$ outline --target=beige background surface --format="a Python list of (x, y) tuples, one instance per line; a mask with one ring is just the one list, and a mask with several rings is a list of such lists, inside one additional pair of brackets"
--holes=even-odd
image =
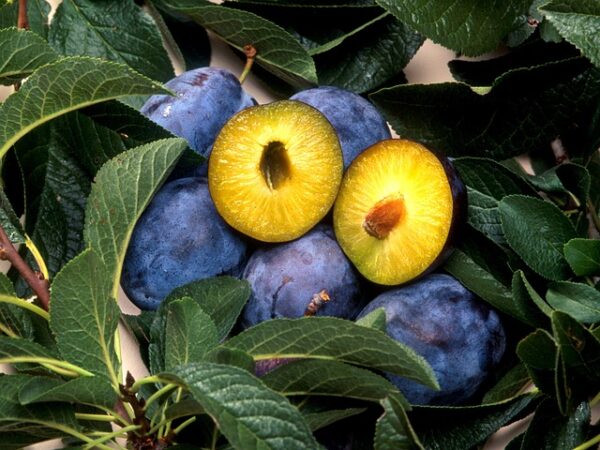
[[(410, 83), (435, 83), (453, 80), (447, 66), (447, 62), (455, 57), (455, 53), (429, 41), (426, 42), (404, 71)], [(213, 50), (211, 65), (228, 69), (236, 75), (242, 72), (242, 63), (223, 42), (211, 35), (211, 45)], [(137, 378), (147, 375), (147, 371), (140, 359), (136, 346), (130, 336), (122, 329), (122, 333), (124, 349), (124, 362), (127, 369)], [(511, 437), (519, 433), (526, 425), (523, 420), (502, 431), (493, 436), (485, 446), (485, 450), (496, 450), (503, 449)], [(243, 87), (261, 103), (265, 103), (275, 99), (260, 81), (250, 74)], [(41, 445), (29, 447), (28, 450), (47, 450), (61, 448), (60, 441), (55, 440)], [(136, 313), (137, 308), (131, 304), (121, 291), (119, 301), (124, 311), (128, 313)], [(0, 87), (0, 100), (4, 99), (11, 91), (10, 88)], [(174, 66), (179, 72), (180, 66), (175, 61)]]

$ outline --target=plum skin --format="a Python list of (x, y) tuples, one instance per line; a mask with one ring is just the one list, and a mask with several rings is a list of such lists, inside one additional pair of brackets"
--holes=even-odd
[(381, 140), (391, 138), (390, 130), (384, 118), (370, 102), (359, 95), (343, 89), (331, 86), (322, 86), (297, 92), (290, 99), (304, 102), (318, 109), (330, 122), (336, 130), (342, 149), (345, 169), (363, 150)]
[(330, 227), (321, 224), (302, 237), (292, 242), (257, 249), (249, 260), (242, 276), (251, 286), (252, 294), (242, 314), (242, 327), (247, 328), (269, 319), (286, 317), (291, 318), (302, 317), (314, 295), (325, 289), (331, 300), (322, 304), (315, 315), (320, 316), (335, 316), (352, 320), (364, 305), (362, 291), (358, 276), (333, 237), (333, 233)]
[(387, 291), (377, 297), (359, 314), (359, 318), (382, 306), (385, 310), (387, 334), (396, 340), (410, 347), (426, 359), (431, 366), (442, 389), (437, 391), (397, 375), (385, 374), (395, 384), (412, 404), (452, 405), (465, 402), (476, 392), (481, 384), (500, 362), (506, 346), (506, 336), (497, 313), (477, 298), (451, 276), (443, 274), (431, 274), (414, 283)]
[(176, 136), (186, 139), (191, 148), (204, 157), (208, 158), (213, 143), (218, 133), (229, 118), (243, 109), (255, 105), (256, 101), (243, 90), (237, 78), (231, 73), (223, 69), (211, 67), (206, 67), (188, 71), (168, 81), (165, 86), (175, 92), (177, 96), (165, 95), (154, 95), (149, 98), (141, 109), (141, 113)]
[(134, 228), (124, 262), (121, 283), (125, 292), (133, 303), (141, 309), (155, 310), (165, 297), (175, 288), (197, 280), (219, 275), (228, 275), (239, 276), (247, 259), (247, 244), (219, 217), (209, 194), (206, 179), (197, 177), (178, 179), (165, 184), (155, 196), (142, 215)]

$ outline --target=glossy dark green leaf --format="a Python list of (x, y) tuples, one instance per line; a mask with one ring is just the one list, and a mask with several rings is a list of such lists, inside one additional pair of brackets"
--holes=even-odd
[(272, 73), (293, 85), (301, 85), (306, 82), (317, 83), (317, 76), (313, 60), (308, 53), (295, 38), (276, 24), (253, 13), (212, 4), (206, 1), (192, 0), (161, 0), (154, 3), (175, 12), (187, 15), (199, 24), (215, 33), (236, 49), (242, 51), (244, 46), (250, 44), (257, 49), (256, 62)]
[(155, 80), (166, 81), (174, 76), (173, 68), (166, 51), (163, 47), (159, 31), (151, 17), (131, 0), (122, 0), (118, 2), (85, 0), (63, 0), (57, 9), (50, 28), (49, 42), (61, 54), (72, 56), (93, 56), (122, 63)]
[(552, 323), (555, 339), (557, 340), (564, 364), (580, 376), (584, 378), (587, 383), (594, 384), (600, 387), (600, 342), (584, 327), (576, 320), (567, 314), (558, 311), (552, 314)]
[(369, 96), (400, 136), (420, 141), (451, 156), (470, 156), (487, 157), (497, 160), (505, 159), (546, 145), (564, 130), (572, 126), (573, 118), (593, 104), (600, 91), (600, 76), (597, 69), (590, 69), (587, 61), (581, 57), (530, 68), (516, 69), (504, 74), (495, 80), (491, 90), (483, 95), (460, 83), (450, 83), (398, 86), (377, 91)]
[(547, 20), (557, 29), (558, 33), (574, 45), (597, 66), (600, 66), (600, 5), (595, 0), (555, 0), (541, 6), (541, 10), (544, 14)]
[(204, 362), (177, 368), (174, 373), (188, 388), (191, 394), (214, 420), (222, 433), (234, 448), (253, 449), (265, 448), (286, 450), (299, 449), (317, 449), (318, 446), (300, 412), (282, 396), (267, 388), (261, 381), (242, 369), (235, 367)]
[(219, 343), (216, 326), (209, 316), (202, 310), (198, 303), (187, 296), (168, 304), (164, 312), (166, 316), (165, 331), (165, 369), (170, 370), (176, 366), (201, 361), (208, 352)]
[(4, 155), (18, 140), (35, 128), (63, 114), (94, 104), (128, 95), (139, 95), (165, 92), (161, 86), (121, 64), (85, 57), (62, 58), (56, 62), (43, 66), (34, 73), (17, 93), (10, 96), (0, 107), (0, 115), (5, 118), (0, 124), (0, 157)]
[(523, 363), (524, 363), (531, 378), (540, 391), (552, 396), (555, 394), (555, 386), (554, 382), (555, 376), (555, 362), (558, 352), (557, 345), (550, 334), (543, 330), (537, 330), (520, 341), (516, 349), (516, 353)]
[(531, 449), (547, 450), (562, 449), (572, 449), (583, 443), (586, 439), (588, 429), (590, 420), (590, 409), (587, 402), (580, 403), (572, 413), (565, 417), (558, 410), (554, 401), (550, 399), (545, 399), (540, 403), (526, 432), (521, 445), (520, 449), (524, 450)]
[(523, 363), (519, 363), (509, 370), (485, 395), (482, 401), (483, 404), (500, 402), (514, 397), (517, 395), (522, 394), (529, 386), (531, 380), (524, 364)]
[(595, 323), (600, 322), (600, 292), (589, 285), (580, 283), (564, 281), (550, 284), (546, 296), (548, 303), (555, 309), (570, 315), (579, 321), (586, 323)]
[(567, 217), (554, 205), (546, 201), (524, 196), (509, 196), (500, 201), (499, 206), (504, 234), (511, 247), (525, 262), (534, 271), (546, 278), (553, 280), (560, 280), (570, 276), (571, 271), (563, 253), (563, 247), (566, 242), (576, 237), (576, 232)]
[(468, 289), (497, 309), (518, 319), (528, 323), (528, 319), (522, 316), (520, 309), (515, 306), (512, 297), (512, 293), (510, 289), (499, 281), (490, 273), (478, 264), (461, 250), (455, 250), (443, 266), (443, 270), (449, 273), (456, 278)]
[(437, 383), (432, 370), (425, 360), (407, 347), (394, 340), (381, 331), (361, 326), (343, 319), (324, 317), (308, 317), (299, 319), (279, 319), (266, 321), (246, 330), (225, 342), (224, 347), (240, 349), (253, 356), (256, 361), (278, 358), (298, 358), (335, 360), (389, 372), (412, 379), (430, 387), (437, 388)]
[(422, 44), (423, 38), (411, 28), (389, 16), (387, 16), (367, 27), (359, 33), (348, 37), (344, 42), (328, 51), (314, 56), (319, 81), (320, 85), (335, 85), (359, 93), (369, 91), (377, 88), (396, 76), (400, 74)]
[(457, 407), (414, 407), (410, 414), (411, 421), (425, 448), (433, 450), (440, 450), (467, 449), (481, 443), (500, 428), (522, 417), (533, 410), (537, 402), (535, 394), (524, 394), (502, 402), (477, 406)]
[(15, 213), (9, 199), (8, 198), (3, 190), (0, 190), (0, 224), (6, 233), (10, 241), (14, 244), (23, 244), (26, 240), (24, 231), (18, 217)]
[(254, 360), (249, 354), (240, 350), (227, 348), (221, 346), (214, 349), (206, 355), (206, 360), (214, 363), (230, 365), (238, 367), (248, 371), (249, 372), (255, 374), (255, 370), (256, 368)]
[(52, 285), (50, 326), (56, 338), (61, 355), (67, 360), (112, 382), (114, 386), (118, 386), (119, 380), (120, 363), (115, 352), (115, 336), (120, 316), (120, 311), (115, 298), (111, 296), (112, 283), (109, 272), (100, 257), (92, 249), (87, 249), (67, 264), (56, 277)]
[(36, 69), (57, 59), (58, 55), (40, 36), (32, 32), (13, 28), (0, 30), (0, 84), (7, 85), (11, 85), (28, 76)]
[(106, 380), (102, 380), (95, 377), (81, 377), (66, 381), (55, 378), (43, 377), (31, 377), (30, 381), (24, 385), (22, 390), (19, 393), (19, 401), (22, 405), (37, 404), (48, 402), (85, 403), (103, 406), (107, 408), (112, 408), (115, 404), (117, 400), (117, 394), (110, 384)]
[(217, 329), (219, 341), (225, 339), (237, 321), (238, 317), (247, 301), (251, 293), (250, 286), (246, 281), (227, 276), (222, 276), (209, 279), (200, 280), (175, 289), (165, 300), (162, 304), (166, 305), (174, 299), (185, 297), (189, 297), (196, 301), (202, 309), (212, 320), (215, 324)]
[(384, 399), (381, 402), (384, 412), (377, 422), (374, 440), (374, 449), (379, 450), (407, 450), (418, 449), (423, 450), (424, 447), (409, 421), (405, 409), (394, 395)]
[(564, 253), (567, 261), (576, 275), (581, 276), (585, 276), (600, 275), (600, 240), (590, 239), (573, 239), (566, 243), (564, 247)]
[(404, 408), (409, 408), (408, 403), (393, 384), (381, 376), (367, 370), (335, 361), (298, 360), (287, 363), (268, 373), (261, 378), (268, 387), (287, 396), (303, 396), (307, 395), (324, 396), (332, 396), (378, 402), (391, 395), (395, 395)]
[(349, 408), (345, 409), (328, 410), (319, 412), (313, 412), (303, 413), (304, 418), (312, 432), (316, 431), (344, 419), (355, 416), (364, 412), (367, 408)]
[(534, 185), (537, 189), (550, 193), (559, 194), (569, 194), (572, 198), (578, 202), (578, 206), (585, 206), (588, 196), (591, 182), (589, 173), (583, 166), (571, 163), (565, 163), (547, 170), (543, 173), (536, 176), (532, 176), (528, 178), (529, 182)]

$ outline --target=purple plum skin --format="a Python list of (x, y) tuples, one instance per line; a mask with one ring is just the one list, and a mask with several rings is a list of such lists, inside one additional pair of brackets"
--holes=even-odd
[(219, 275), (240, 276), (247, 258), (247, 244), (219, 216), (211, 200), (206, 179), (197, 177), (178, 179), (165, 184), (155, 196), (135, 226), (124, 261), (121, 285), (132, 302), (141, 309), (156, 310), (162, 301), (173, 289), (197, 280)]
[(386, 375), (400, 390), (412, 404), (450, 405), (463, 403), (471, 397), (499, 363), (504, 353), (506, 345), (505, 333), (497, 313), (477, 298), (451, 276), (443, 274), (431, 274), (414, 283), (393, 289), (378, 296), (359, 314), (359, 319), (378, 308), (385, 308), (387, 333), (396, 340), (410, 347), (426, 359), (433, 369), (441, 388), (436, 391), (408, 379), (393, 375)]
[(154, 95), (149, 98), (141, 109), (141, 113), (176, 136), (186, 139), (191, 148), (204, 157), (208, 158), (215, 138), (223, 126), (231, 116), (248, 107), (255, 105), (256, 101), (243, 90), (237, 78), (231, 73), (224, 69), (209, 67), (205, 67), (188, 71), (168, 81), (165, 86), (175, 92), (177, 96), (163, 95)]
[(369, 101), (357, 94), (340, 88), (329, 86), (323, 86), (298, 92), (289, 99), (306, 103), (318, 109), (329, 121), (336, 131), (342, 148), (345, 169), (364, 149), (383, 139), (390, 139), (391, 135), (385, 119)]
[(269, 319), (302, 317), (313, 297), (325, 289), (330, 298), (317, 312), (316, 316), (334, 316), (352, 320), (364, 305), (361, 286), (356, 273), (335, 240), (331, 228), (325, 225), (319, 225), (298, 240), (256, 250), (248, 262), (242, 277), (249, 282), (252, 289), (252, 294), (243, 312), (242, 327), (247, 328)]

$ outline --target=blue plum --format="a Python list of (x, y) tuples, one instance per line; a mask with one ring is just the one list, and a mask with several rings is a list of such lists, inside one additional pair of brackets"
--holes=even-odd
[(247, 259), (247, 244), (219, 216), (210, 198), (206, 179), (198, 177), (178, 179), (165, 184), (155, 196), (137, 223), (131, 238), (124, 262), (121, 284), (125, 292), (135, 305), (143, 309), (156, 309), (164, 298), (175, 288), (196, 280), (224, 274), (239, 276)]
[(303, 317), (309, 308), (309, 315), (333, 316), (351, 319), (355, 317), (363, 305), (362, 291), (356, 273), (336, 242), (330, 227), (323, 225), (319, 225), (302, 237), (294, 241), (256, 250), (250, 259), (242, 276), (251, 284), (252, 294), (243, 312), (242, 323), (243, 327), (249, 327), (269, 319), (286, 317), (290, 318)]
[(454, 278), (444, 274), (431, 274), (414, 283), (387, 291), (375, 298), (358, 316), (362, 317), (378, 308), (385, 308), (387, 333), (396, 340), (409, 346), (426, 359), (433, 369), (441, 387), (441, 391), (436, 391), (404, 378), (393, 375), (387, 376), (405, 395), (412, 404), (459, 404), (470, 398), (501, 360), (506, 346), (505, 332), (496, 312), (480, 301)]
[(243, 90), (237, 78), (231, 73), (223, 69), (211, 67), (206, 67), (188, 71), (167, 82), (165, 86), (176, 92), (177, 96), (163, 95), (155, 95), (150, 97), (141, 109), (142, 114), (146, 116), (175, 135), (186, 139), (191, 148), (204, 157), (208, 158), (213, 143), (217, 135), (227, 120), (236, 113), (248, 107), (256, 104), (255, 100)]
[(366, 148), (381, 140), (392, 138), (385, 120), (375, 107), (366, 99), (352, 92), (332, 86), (324, 86), (301, 91), (289, 98), (306, 103), (318, 109), (330, 122), (336, 130), (342, 149), (345, 168)]

